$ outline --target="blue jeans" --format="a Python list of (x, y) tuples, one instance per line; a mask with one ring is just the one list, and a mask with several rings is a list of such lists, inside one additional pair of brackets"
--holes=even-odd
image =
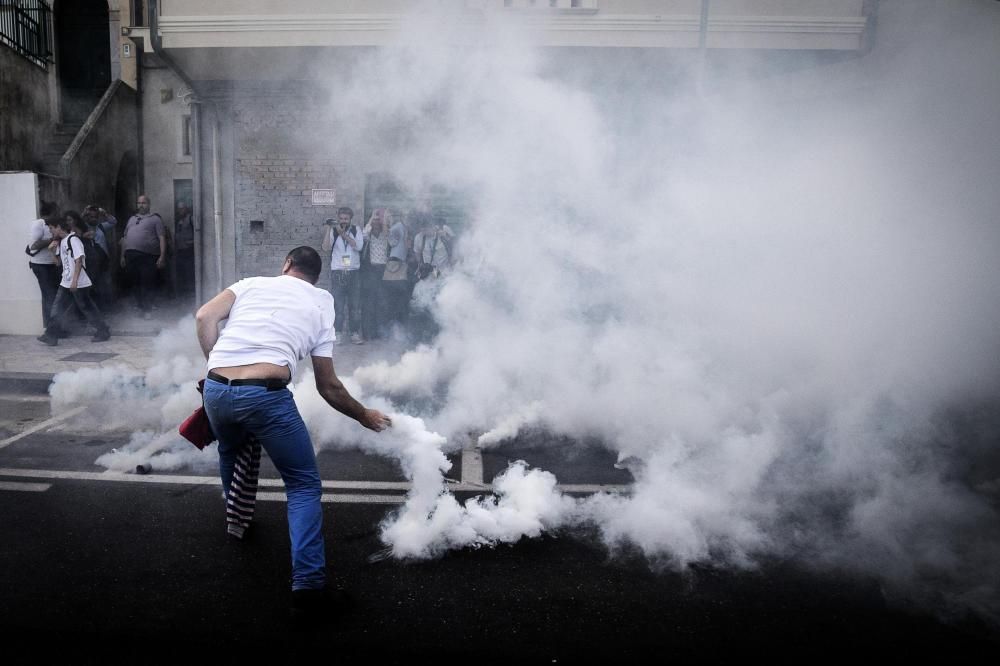
[(219, 444), (220, 472), (224, 491), (228, 494), (237, 454), (248, 433), (255, 435), (281, 475), (286, 488), (288, 525), (291, 544), (292, 574), (292, 590), (321, 588), (326, 584), (325, 553), (322, 530), (321, 481), (309, 435), (288, 389), (272, 390), (259, 386), (229, 386), (206, 378), (204, 388), (204, 407)]
[(44, 334), (53, 338), (60, 332), (68, 329), (63, 325), (63, 321), (75, 304), (85, 316), (89, 324), (93, 326), (98, 333), (109, 333), (109, 328), (99, 309), (94, 302), (91, 293), (92, 287), (78, 287), (75, 292), (66, 287), (59, 286), (52, 308), (49, 323)]
[(338, 333), (361, 333), (361, 310), (360, 305), (361, 289), (360, 270), (338, 270), (331, 270), (331, 292), (334, 298), (335, 316), (335, 326)]

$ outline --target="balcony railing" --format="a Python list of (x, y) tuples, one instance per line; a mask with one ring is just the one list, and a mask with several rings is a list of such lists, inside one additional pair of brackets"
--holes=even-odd
[(45, 70), (52, 59), (50, 25), (51, 27), (51, 8), (41, 0), (0, 0), (0, 42), (6, 45), (23, 57)]

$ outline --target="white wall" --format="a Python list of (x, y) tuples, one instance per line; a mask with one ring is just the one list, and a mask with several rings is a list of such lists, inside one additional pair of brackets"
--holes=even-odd
[(0, 334), (39, 334), (43, 331), (41, 297), (37, 281), (28, 265), (28, 258), (23, 249), (27, 243), (30, 222), (38, 218), (37, 189), (36, 175), (31, 172), (2, 172), (0, 178), (0, 228), (4, 237), (11, 241), (0, 246), (0, 282), (4, 287), (0, 292)]

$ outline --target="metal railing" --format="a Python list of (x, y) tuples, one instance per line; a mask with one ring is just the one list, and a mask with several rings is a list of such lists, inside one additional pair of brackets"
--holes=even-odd
[(51, 9), (43, 0), (0, 0), (0, 43), (4, 44), (23, 57), (44, 69), (52, 62)]

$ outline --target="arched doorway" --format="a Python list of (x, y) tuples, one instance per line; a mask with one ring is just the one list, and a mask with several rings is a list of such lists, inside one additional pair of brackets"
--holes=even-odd
[(108, 6), (106, 0), (64, 0), (57, 3), (54, 10), (54, 18), (57, 66), (61, 99), (62, 121), (67, 124), (82, 124), (111, 83), (111, 68)]

